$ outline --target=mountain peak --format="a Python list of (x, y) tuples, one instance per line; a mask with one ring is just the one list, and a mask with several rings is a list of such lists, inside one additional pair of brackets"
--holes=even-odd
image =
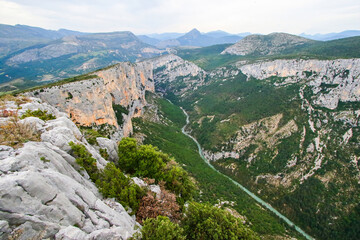
[(278, 32), (277, 32), (266, 35), (255, 34), (247, 36), (235, 44), (225, 49), (221, 54), (246, 55), (252, 54), (263, 55), (271, 55), (278, 54), (287, 49), (297, 46), (303, 45), (309, 42), (313, 42), (313, 40), (308, 39), (298, 36), (290, 34)]
[(200, 31), (198, 29), (194, 28), (189, 32), (187, 33), (199, 33), (200, 35)]
[(191, 37), (197, 37), (201, 35), (200, 31), (195, 28), (193, 29), (184, 35), (184, 36)]

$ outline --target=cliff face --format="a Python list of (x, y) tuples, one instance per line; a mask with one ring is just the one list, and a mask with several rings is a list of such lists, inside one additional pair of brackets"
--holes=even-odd
[[(338, 59), (336, 60), (278, 60), (247, 65), (239, 66), (240, 70), (249, 77), (253, 77), (257, 79), (266, 79), (270, 77), (278, 77), (283, 78), (281, 82), (275, 83), (279, 86), (298, 82), (305, 81), (307, 85), (311, 87), (313, 92), (317, 97), (314, 103), (325, 108), (334, 109), (338, 106), (339, 102), (352, 102), (360, 100), (360, 88), (358, 80), (360, 75), (360, 59)], [(325, 86), (327, 91), (322, 91)]]
[[(205, 77), (207, 73), (202, 69), (196, 65), (190, 62), (186, 61), (179, 57), (175, 55), (170, 54), (170, 55), (163, 56), (149, 60), (147, 61), (152, 64), (154, 71), (154, 78), (156, 81), (156, 86), (158, 91), (172, 90), (181, 93), (185, 92), (190, 89), (197, 89), (197, 87), (204, 84)], [(165, 84), (166, 83), (166, 89), (164, 88)]]
[[(113, 136), (118, 139), (123, 136), (128, 136), (132, 131), (132, 125), (131, 118), (139, 116), (143, 108), (146, 104), (145, 95), (145, 91), (149, 91), (154, 92), (154, 85), (152, 71), (152, 67), (149, 63), (143, 62), (134, 64), (130, 63), (120, 63), (110, 68), (93, 73), (97, 78), (91, 79), (65, 84), (49, 88), (45, 88), (33, 94), (64, 112), (76, 123), (85, 126), (108, 124), (116, 128), (116, 134)], [(115, 105), (120, 105), (128, 110), (121, 114), (124, 121), (119, 122), (113, 107)]]

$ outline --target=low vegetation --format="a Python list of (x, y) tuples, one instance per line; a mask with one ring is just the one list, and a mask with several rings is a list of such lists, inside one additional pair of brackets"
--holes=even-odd
[(39, 110), (28, 110), (21, 116), (21, 120), (22, 119), (29, 117), (36, 117), (44, 121), (52, 120), (56, 118), (54, 115), (50, 114), (48, 114), (46, 110), (42, 110), (38, 109)]
[(5, 123), (0, 124), (0, 145), (7, 145), (16, 148), (22, 147), (24, 143), (28, 142), (29, 141), (40, 141), (40, 134), (34, 131), (27, 125), (23, 123), (20, 122), (16, 111), (15, 113), (11, 113), (11, 115)]
[(205, 239), (210, 240), (238, 240), (243, 239), (252, 240), (259, 239), (253, 231), (246, 227), (236, 218), (224, 210), (207, 204), (192, 202), (186, 209), (182, 221), (178, 224), (171, 221), (167, 218), (162, 216), (144, 221), (144, 225), (142, 229), (142, 239), (178, 239), (201, 240)]
[(178, 202), (182, 205), (187, 201), (190, 200), (195, 190), (195, 184), (188, 174), (171, 158), (166, 154), (151, 145), (142, 145), (138, 146), (135, 139), (125, 138), (119, 143), (119, 156), (118, 167), (133, 176), (136, 176), (144, 178), (153, 178), (158, 184), (161, 180), (165, 182), (165, 187), (176, 194)]
[(134, 238), (136, 239), (151, 240), (184, 240), (186, 239), (183, 228), (180, 227), (179, 224), (173, 222), (169, 220), (169, 218), (163, 216), (159, 216), (156, 218), (148, 218), (148, 219), (144, 221), (142, 230), (141, 231), (141, 235), (139, 234), (140, 235)]

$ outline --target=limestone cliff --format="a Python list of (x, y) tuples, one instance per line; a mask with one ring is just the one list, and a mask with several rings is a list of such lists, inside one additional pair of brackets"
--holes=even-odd
[[(132, 125), (131, 118), (139, 116), (143, 108), (146, 104), (145, 95), (145, 91), (154, 91), (154, 84), (151, 64), (144, 62), (132, 64), (134, 63), (123, 62), (106, 69), (92, 73), (95, 78), (60, 85), (48, 88), (44, 88), (39, 91), (33, 92), (32, 95), (36, 96), (62, 111), (67, 113), (70, 118), (76, 123), (84, 126), (99, 125), (107, 124), (115, 127), (114, 138), (118, 139), (123, 136), (128, 136), (132, 131)], [(123, 122), (117, 119), (113, 105), (120, 105), (128, 110), (122, 113)]]
[[(239, 63), (238, 66), (241, 71), (249, 77), (253, 77), (257, 79), (266, 79), (272, 77), (276, 77), (283, 78), (279, 82), (274, 84), (280, 85), (284, 85), (297, 82), (306, 81), (306, 84), (312, 88), (313, 93), (317, 95), (317, 97), (314, 101), (315, 104), (331, 109), (334, 109), (338, 106), (339, 102), (352, 102), (360, 100), (360, 88), (359, 84), (360, 70), (360, 59), (348, 59), (326, 60), (279, 60), (256, 63), (255, 64), (243, 65), (243, 63)], [(325, 92), (321, 90), (324, 86), (328, 88)]]
[(202, 69), (196, 65), (190, 62), (186, 61), (179, 57), (172, 54), (167, 55), (148, 60), (152, 64), (154, 71), (154, 77), (158, 91), (164, 91), (164, 82), (169, 87), (181, 93), (185, 92), (190, 89), (195, 89), (199, 86), (204, 84), (205, 77), (207, 73)]

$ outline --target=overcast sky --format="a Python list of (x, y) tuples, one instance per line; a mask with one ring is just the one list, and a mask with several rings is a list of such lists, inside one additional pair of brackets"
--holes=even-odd
[(7, 24), (22, 24), (50, 29), (55, 29), (63, 28), (87, 32), (103, 32), (128, 30), (138, 34), (170, 32), (189, 32), (193, 27), (203, 32), (222, 30), (232, 33), (250, 32), (267, 34), (273, 32), (284, 32), (298, 34), (305, 32), (309, 34), (320, 33), (338, 32), (346, 30), (360, 30), (360, 0), (0, 0), (0, 23)]

